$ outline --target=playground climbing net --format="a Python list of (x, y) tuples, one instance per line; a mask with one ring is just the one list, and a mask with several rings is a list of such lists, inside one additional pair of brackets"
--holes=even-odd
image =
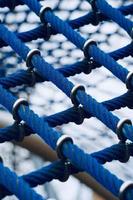
[[(0, 129), (0, 142), (10, 141), (14, 140), (18, 141), (22, 141), (24, 137), (36, 133), (57, 153), (59, 160), (46, 167), (23, 176), (17, 176), (15, 172), (4, 166), (4, 161), (1, 160), (0, 167), (0, 183), (1, 187), (0, 194), (0, 198), (13, 194), (20, 199), (26, 200), (41, 199), (45, 199), (31, 188), (55, 179), (66, 182), (70, 175), (80, 172), (85, 171), (93, 177), (102, 185), (116, 196), (122, 200), (131, 200), (133, 197), (133, 181), (124, 182), (101, 165), (116, 160), (126, 163), (133, 154), (133, 132), (132, 121), (129, 119), (121, 119), (111, 111), (126, 107), (133, 109), (133, 72), (128, 70), (125, 66), (117, 62), (120, 59), (133, 55), (133, 23), (130, 18), (133, 12), (133, 4), (122, 5), (118, 8), (114, 8), (106, 0), (89, 0), (85, 2), (91, 5), (91, 10), (78, 18), (71, 20), (63, 20), (55, 14), (55, 10), (60, 9), (57, 5), (55, 9), (45, 6), (45, 1), (42, 6), (41, 1), (33, 0), (22, 0), (4, 1), (0, 0), (0, 5), (1, 9), (7, 6), (10, 10), (7, 15), (1, 19), (0, 26), (0, 43), (2, 59), (5, 60), (6, 68), (1, 68), (0, 89), (0, 104), (13, 114), (14, 124), (5, 128)], [(74, 143), (70, 135), (63, 135), (57, 131), (54, 127), (72, 122), (78, 125), (82, 124), (84, 119), (95, 117), (115, 133), (119, 140), (119, 143), (100, 151), (95, 152), (90, 154), (86, 153)], [(47, 81), (52, 82), (58, 88), (70, 99), (72, 107), (63, 111), (49, 116), (40, 117), (31, 110), (29, 106), (28, 101), (22, 98), (19, 98), (9, 89), (24, 85), (21, 89), (26, 91), (27, 86), (31, 87), (38, 83), (46, 82)], [(75, 85), (68, 77), (73, 76), (82, 72), (87, 75), (95, 69), (102, 66), (125, 84), (126, 93), (107, 101), (99, 102), (87, 92), (84, 85)], [(112, 21), (124, 30), (128, 36), (128, 44), (114, 51), (107, 53), (100, 49), (96, 41), (91, 39), (92, 33), (86, 40), (82, 35), (82, 26), (90, 24), (98, 26), (106, 21)], [(57, 68), (53, 67), (53, 64), (59, 64), (55, 58), (54, 62), (54, 53), (49, 51), (48, 53), (53, 63), (48, 63), (45, 59), (45, 57), (39, 49), (43, 49), (41, 41), (38, 49), (31, 48), (26, 44), (33, 40), (41, 39), (44, 43), (50, 41), (52, 36), (57, 34), (61, 34), (70, 42), (80, 50), (79, 57), (76, 54), (78, 62), (71, 64), (71, 60), (67, 58), (63, 67)], [(17, 6), (24, 7), (26, 4), (39, 20), (38, 26), (24, 32), (18, 31), (18, 27), (13, 26), (14, 32), (7, 26), (6, 20), (9, 13), (14, 11)], [(23, 69), (19, 69), (11, 74), (4, 77), (7, 69), (14, 68), (13, 63), (9, 63), (8, 57), (13, 56), (14, 52), (18, 55), (16, 64), (20, 64), (23, 60), (28, 70)], [(5, 46), (10, 46), (11, 50), (5, 53)], [(26, 18), (18, 24), (24, 23), (25, 20), (31, 20)], [(64, 63), (59, 56), (60, 64)], [(59, 41), (60, 46), (63, 45), (63, 41)], [(127, 139), (132, 142), (127, 143)], [(71, 14), (74, 12), (71, 9)], [(79, 59), (81, 55), (82, 60)], [(71, 56), (70, 48), (69, 52)]]

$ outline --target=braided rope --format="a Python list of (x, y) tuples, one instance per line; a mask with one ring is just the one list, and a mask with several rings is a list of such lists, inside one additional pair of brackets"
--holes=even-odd
[[(124, 47), (108, 54), (102, 51), (99, 47), (94, 44), (89, 45), (84, 53), (86, 57), (84, 60), (63, 67), (59, 69), (54, 69), (52, 65), (47, 62), (39, 54), (34, 54), (31, 58), (31, 64), (36, 70), (34, 73), (35, 79), (34, 83), (46, 81), (50, 81), (55, 85), (70, 98), (74, 85), (67, 77), (83, 72), (88, 74), (95, 68), (103, 66), (124, 83), (127, 83), (127, 78), (130, 72), (124, 67), (116, 62), (118, 60), (128, 56), (132, 56), (133, 45), (132, 41), (133, 31), (133, 22), (128, 19), (124, 15), (132, 14), (133, 9), (133, 5), (123, 6), (118, 9), (112, 7), (104, 0), (96, 0), (95, 5), (95, 9), (99, 11), (98, 23), (105, 20), (112, 20), (124, 29), (131, 37), (131, 43)], [(76, 99), (83, 106), (77, 108), (73, 107), (57, 114), (46, 117), (40, 117), (36, 114), (26, 105), (20, 105), (18, 111), (19, 117), (27, 123), (24, 126), (23, 137), (32, 134), (33, 132), (38, 134), (53, 150), (56, 150), (56, 145), (58, 140), (62, 134), (51, 128), (66, 123), (73, 122), (77, 124), (81, 124), (85, 118), (95, 117), (105, 124), (110, 129), (117, 134), (117, 130), (120, 119), (110, 111), (124, 107), (132, 108), (133, 106), (132, 99), (133, 81), (131, 76), (130, 88), (131, 90), (116, 98), (100, 103), (84, 91), (78, 90), (76, 94)], [(9, 46), (25, 61), (26, 61), (31, 49), (23, 42), (27, 42), (40, 38), (47, 39), (48, 35), (47, 27), (47, 23), (51, 25), (51, 29), (50, 34), (53, 35), (58, 33), (62, 34), (78, 48), (84, 52), (86, 41), (75, 29), (90, 23), (97, 25), (96, 18), (97, 13), (94, 11), (74, 20), (68, 21), (64, 21), (58, 17), (51, 10), (46, 9), (42, 16), (44, 24), (28, 32), (16, 33), (11, 32), (2, 22), (0, 25), (0, 29), (1, 33), (0, 38), (0, 47)], [(120, 189), (124, 182), (106, 169), (101, 164), (115, 160), (126, 162), (122, 159), (123, 152), (128, 158), (133, 155), (133, 147), (132, 143), (126, 146), (126, 143), (122, 144), (114, 145), (101, 151), (90, 154), (86, 153), (76, 145), (71, 143), (69, 140), (62, 144), (62, 153), (71, 163), (71, 168), (68, 174), (73, 174), (81, 171), (85, 171), (91, 175), (101, 184), (110, 191), (117, 197), (119, 197)], [(0, 166), (1, 171), (0, 176), (1, 191), (0, 194), (2, 198), (8, 195), (14, 194), (20, 199), (43, 199), (45, 199), (32, 190), (29, 186), (34, 187), (38, 185), (54, 179), (60, 179), (61, 175), (60, 171), (64, 170), (64, 162), (58, 161), (48, 166), (22, 177), (18, 177), (1, 163)], [(32, 74), (29, 70), (20, 70), (15, 73), (0, 79), (0, 104), (2, 105), (12, 113), (12, 110), (17, 98), (10, 93), (7, 89), (21, 85), (30, 85), (31, 83), (30, 78)], [(16, 7), (14, 6), (26, 4), (38, 17), (40, 15), (41, 5), (38, 0), (17, 0), (12, 2), (6, 1), (0, 1), (0, 7), (8, 7), (12, 10)], [(20, 140), (23, 135), (15, 133), (20, 133), (20, 124), (14, 123), (12, 126), (0, 129), (0, 142), (15, 140)], [(124, 138), (133, 141), (133, 127), (126, 122), (123, 126), (121, 131)], [(125, 200), (131, 200), (133, 196), (133, 189), (127, 190), (125, 196)], [(93, 1), (88, 0), (94, 10)], [(89, 63), (91, 56), (93, 59), (92, 63)], [(127, 153), (127, 147), (128, 149), (128, 156)]]

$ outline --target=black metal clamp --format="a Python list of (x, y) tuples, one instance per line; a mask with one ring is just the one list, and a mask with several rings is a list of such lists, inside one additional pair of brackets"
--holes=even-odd
[(35, 55), (39, 55), (40, 57), (41, 54), (39, 50), (37, 49), (32, 49), (34, 50), (30, 50), (27, 55), (26, 61), (26, 65), (28, 68), (27, 72), (31, 75), (31, 82), (29, 86), (31, 86), (35, 85), (36, 81), (36, 77), (35, 72), (33, 69), (34, 67), (31, 61), (33, 56)]
[(18, 128), (18, 132), (19, 132), (18, 138), (14, 140), (18, 142), (23, 141), (24, 137), (27, 136), (26, 133), (26, 123), (23, 121), (19, 122), (19, 124), (16, 120), (13, 125)]
[(13, 119), (17, 122), (19, 123), (21, 120), (18, 114), (18, 110), (21, 105), (23, 105), (28, 106), (28, 102), (23, 98), (18, 98), (20, 99), (17, 99), (13, 105), (12, 111)]
[(132, 123), (130, 119), (123, 119), (119, 121), (117, 125), (116, 132), (117, 135), (120, 141), (125, 142), (127, 138), (124, 136), (123, 132), (122, 128), (123, 130), (124, 125), (126, 125), (127, 124), (132, 126)]
[(78, 101), (76, 98), (76, 93), (77, 95), (78, 90), (85, 91), (85, 87), (81, 85), (77, 85), (76, 87), (75, 85), (71, 91), (70, 97), (72, 102), (75, 107), (78, 107), (80, 103)]
[(83, 72), (86, 74), (90, 74), (92, 70), (93, 68), (94, 70), (94, 64), (95, 66), (94, 59), (91, 57), (89, 60), (86, 58), (85, 57), (83, 61), (85, 65), (84, 66)]
[(70, 173), (71, 164), (69, 160), (64, 156), (62, 152), (62, 148), (65, 142), (69, 142), (73, 144), (73, 141), (71, 137), (67, 135), (62, 135), (57, 141), (56, 145), (56, 149), (57, 155), (59, 158), (60, 159), (61, 159), (64, 164), (64, 175), (61, 179), (60, 177), (60, 181), (64, 182), (68, 180)]
[(26, 65), (31, 71), (34, 67), (31, 61), (33, 56), (35, 55), (39, 55), (40, 57), (41, 54), (39, 50), (37, 49), (33, 49), (29, 51), (27, 55), (26, 61)]
[(80, 105), (77, 107), (74, 106), (75, 111), (76, 111), (78, 116), (77, 121), (74, 122), (78, 125), (82, 124), (85, 118), (85, 111), (82, 105)]
[(32, 69), (28, 69), (27, 72), (30, 76), (30, 83), (27, 85), (31, 87), (35, 85), (36, 81), (36, 75), (34, 70)]
[(51, 11), (53, 10), (49, 7), (42, 6), (39, 13), (39, 16), (42, 23), (46, 23), (45, 20), (45, 12), (47, 11)]
[(47, 23), (45, 20), (45, 12), (47, 11), (51, 11), (53, 10), (49, 7), (48, 7), (42, 6), (44, 7), (41, 7), (39, 15), (41, 22), (46, 25), (46, 35), (45, 39), (47, 42), (50, 38), (52, 31), (52, 29), (50, 23)]
[(24, 139), (25, 135), (25, 127), (26, 123), (20, 119), (19, 115), (18, 114), (18, 110), (21, 105), (23, 105), (28, 106), (28, 102), (23, 98), (20, 98), (16, 100), (13, 106), (12, 111), (13, 119), (15, 120), (14, 125), (15, 127), (16, 125), (19, 129), (19, 139), (18, 137), (17, 141), (22, 141)]
[(120, 188), (119, 195), (119, 199), (121, 200), (125, 200), (126, 198), (126, 194), (129, 189), (133, 189), (133, 182), (129, 181), (127, 181), (123, 183)]
[(97, 43), (93, 40), (89, 39), (87, 40), (86, 40), (85, 44), (84, 42), (83, 50), (85, 58), (88, 58), (86, 59), (90, 58), (89, 53), (88, 55), (88, 51), (91, 45), (95, 45), (96, 47)]
[(67, 158), (63, 155), (62, 151), (62, 147), (65, 142), (71, 142), (73, 145), (73, 141), (71, 137), (67, 135), (62, 135), (57, 141), (56, 145), (56, 149), (57, 155), (61, 160), (66, 160)]
[(121, 141), (120, 140), (119, 145), (122, 145), (123, 150), (123, 154), (122, 154), (120, 159), (119, 157), (119, 161), (122, 163), (127, 163), (128, 162), (130, 158), (130, 153), (129, 148), (128, 144), (129, 145), (127, 142), (123, 142)]
[(126, 78), (126, 86), (128, 90), (133, 90), (133, 72), (129, 72)]

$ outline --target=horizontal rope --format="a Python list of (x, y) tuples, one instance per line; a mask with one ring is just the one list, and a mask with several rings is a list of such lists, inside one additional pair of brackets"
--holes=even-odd
[[(64, 163), (61, 161), (54, 161), (53, 163), (47, 166), (40, 168), (40, 169), (25, 175), (24, 175), (19, 178), (23, 178), (30, 186), (31, 187), (36, 187), (36, 186), (44, 184), (53, 180), (53, 179), (57, 179), (60, 180), (65, 174), (64, 167)], [(97, 159), (97, 161), (101, 164), (105, 164), (106, 162), (110, 162), (114, 160), (119, 160), (121, 161), (126, 150), (124, 147), (124, 144), (117, 144), (100, 151), (92, 153), (91, 156), (92, 156)], [(3, 198), (8, 195), (8, 196), (12, 194), (7, 190), (4, 188), (2, 188), (2, 192), (0, 194), (0, 198)], [(71, 164), (71, 167), (69, 167), (69, 172), (71, 175), (79, 172), (79, 170), (73, 166)], [(128, 144), (128, 151), (130, 156), (133, 156), (133, 144)], [(60, 173), (61, 172), (63, 173)]]
[[(101, 65), (100, 65), (94, 61), (93, 61), (92, 65), (90, 62), (90, 65), (86, 59), (83, 60), (70, 65), (66, 65), (61, 68), (57, 69), (57, 71), (58, 71), (64, 75), (66, 77), (73, 76), (82, 72), (89, 74), (93, 69), (101, 67)], [(32, 74), (30, 72), (22, 70), (19, 70), (15, 73), (11, 74), (6, 77), (4, 77), (0, 78), (0, 83), (1, 85), (2, 83), (3, 87), (7, 88), (19, 86), (25, 84), (26, 84), (30, 85), (31, 83)], [(132, 55), (133, 50), (133, 46), (132, 43), (126, 46), (119, 49), (108, 54), (111, 56), (116, 60), (121, 59), (130, 55)], [(41, 73), (40, 76), (36, 71), (35, 73), (34, 72), (35, 76), (36, 83), (45, 81), (49, 81), (45, 78), (41, 77)]]
[(30, 198), (32, 200), (37, 200), (35, 199), (41, 200), (45, 200), (45, 198), (40, 196), (39, 194), (29, 187), (29, 186), (23, 179), (19, 177), (13, 172), (8, 168), (3, 166), (2, 162), (1, 164), (0, 162), (0, 185), (4, 186), (6, 188), (17, 197), (21, 200), (25, 200)]
[[(39, 25), (38, 27), (28, 31), (19, 33), (16, 33), (19, 38), (24, 42), (29, 42), (33, 40), (35, 40), (41, 38), (46, 39), (47, 37), (47, 25), (45, 24), (43, 25)], [(95, 14), (92, 12), (73, 20), (67, 21), (68, 25), (69, 23), (73, 29), (76, 29), (82, 27), (82, 26), (90, 24), (90, 23), (95, 24)], [(118, 9), (126, 15), (131, 14), (132, 14), (133, 3), (132, 5), (124, 6), (123, 6)], [(7, 45), (4, 41), (0, 40), (0, 48)], [(100, 21), (107, 20), (105, 16), (101, 15), (100, 20)], [(51, 28), (51, 35), (53, 35), (57, 34), (57, 32)], [(2, 1), (3, 5), (7, 5), (5, 1)], [(9, 0), (8, 3), (10, 3)]]
[[(79, 124), (86, 118), (93, 116), (97, 118), (113, 131), (116, 132), (119, 118), (111, 112), (108, 112), (127, 106), (132, 109), (132, 92), (128, 92), (114, 99), (100, 103), (88, 94), (81, 90), (77, 90), (76, 99), (84, 108), (71, 108), (67, 110), (48, 117), (40, 117), (31, 110), (30, 110), (28, 106), (22, 105), (19, 107), (18, 112), (20, 119), (25, 121), (24, 130), (24, 136), (33, 133), (37, 133), (49, 145), (55, 150), (56, 148), (56, 144), (61, 135), (60, 133), (50, 127), (58, 125), (72, 121)], [(89, 73), (94, 69), (103, 65), (125, 84), (129, 71), (117, 62), (116, 60), (132, 55), (133, 46), (131, 41), (129, 45), (108, 54), (99, 49), (94, 43), (87, 47), (85, 55), (86, 59), (80, 62), (75, 63), (56, 70), (39, 55), (32, 56), (31, 61), (32, 66), (36, 68), (35, 77), (36, 78), (35, 82), (50, 81), (69, 97), (71, 97), (71, 92), (74, 87), (74, 84), (66, 78), (81, 72)], [(66, 141), (62, 146), (62, 152), (65, 157), (69, 159), (74, 168), (72, 172), (85, 171), (95, 178), (100, 183), (117, 197), (119, 197), (120, 186), (125, 183), (100, 165), (113, 160), (118, 160), (122, 162), (123, 155), (131, 157), (133, 153), (133, 149), (132, 144), (124, 144), (114, 145), (101, 151), (90, 154), (86, 153), (77, 146), (69, 141)], [(93, 12), (71, 21), (65, 22), (55, 15), (52, 11), (48, 10), (43, 14), (44, 22), (49, 23), (52, 28), (52, 34), (61, 33), (70, 41), (81, 50), (84, 50), (84, 45), (86, 44), (86, 40), (77, 32), (72, 29), (90, 23), (96, 25), (103, 20), (112, 20), (118, 24), (132, 37), (133, 22), (124, 16), (132, 13), (132, 4), (118, 9), (113, 8), (104, 0), (96, 0), (93, 10)], [(0, 167), (2, 172), (0, 184), (5, 187), (2, 192), (6, 194), (6, 189), (21, 199), (28, 199), (30, 194), (30, 199), (42, 199), (42, 197), (33, 191), (23, 180), (28, 180), (31, 186), (35, 186), (40, 182), (36, 182), (38, 176), (38, 181), (43, 182), (44, 178), (39, 178), (39, 172), (32, 173), (19, 178), (12, 172), (1, 164)], [(1, 22), (0, 27), (1, 34), (0, 36), (2, 40), (0, 42), (1, 46), (6, 44), (10, 46), (25, 62), (31, 49), (22, 42), (30, 41), (39, 37), (47, 38), (46, 26), (40, 26), (30, 31), (16, 34), (9, 31)], [(24, 70), (17, 72), (17, 77), (13, 81), (14, 74), (8, 76), (8, 77), (0, 79), (0, 102), (10, 113), (17, 98), (15, 97), (4, 88), (15, 87), (15, 84), (20, 85), (28, 81), (29, 73)], [(17, 130), (20, 133), (20, 124), (16, 124), (0, 130), (0, 141), (2, 142), (14, 139), (19, 140), (22, 138), (21, 134), (16, 134)], [(28, 5), (30, 9), (38, 15), (42, 7), (40, 3), (36, 0), (21, 0), (17, 1), (13, 0), (12, 5), (5, 0), (5, 4), (0, 1), (0, 6), (2, 3), (2, 7), (7, 6), (12, 10), (18, 3)], [(133, 127), (125, 123), (122, 128), (122, 133), (125, 138), (133, 141)], [(133, 195), (133, 188), (125, 193), (125, 200), (131, 200)], [(93, 66), (87, 63), (91, 56), (94, 59)], [(52, 168), (52, 164), (44, 170), (48, 174)], [(56, 178), (57, 172), (54, 171), (53, 177), (47, 177), (47, 180), (51, 180), (51, 178)], [(8, 180), (3, 180), (6, 173)], [(22, 185), (24, 188), (24, 194), (22, 194)], [(133, 82), (131, 79), (131, 87), (133, 87)], [(94, 9), (98, 9), (99, 15)], [(86, 70), (86, 66), (88, 66), (88, 72)], [(12, 182), (9, 182), (10, 178), (12, 178)], [(13, 184), (14, 181), (17, 185)]]
[[(83, 105), (85, 109), (95, 117), (96, 117), (112, 130), (115, 132), (119, 120), (116, 116), (109, 112), (108, 111), (102, 104), (98, 103), (95, 99), (81, 91), (77, 92), (77, 98), (82, 105)], [(38, 71), (42, 76), (47, 78), (50, 82), (51, 81), (69, 97), (72, 89), (74, 86), (71, 82), (66, 79), (63, 75), (56, 70), (41, 57), (39, 55), (35, 55), (32, 59), (32, 63)], [(8, 42), (13, 49), (20, 55), (21, 55), (24, 60), (26, 60), (27, 55), (29, 51), (29, 48), (20, 41), (16, 36), (16, 35), (9, 31), (6, 27), (1, 24), (0, 28), (3, 33), (1, 37)], [(132, 141), (133, 137), (131, 133), (132, 131), (132, 127), (128, 125), (125, 125), (123, 129), (124, 131), (124, 136)]]
[[(65, 156), (70, 159), (71, 163), (76, 166), (79, 170), (83, 170), (87, 172), (91, 175), (100, 183), (107, 189), (111, 191), (114, 195), (118, 196), (120, 187), (123, 182), (110, 173), (110, 172), (97, 163), (97, 161), (88, 154), (85, 153), (75, 145), (73, 145), (68, 142), (68, 143), (64, 144), (62, 149)], [(58, 132), (53, 129), (50, 128), (46, 122), (31, 111), (28, 107), (29, 106), (20, 106), (19, 112), (19, 116), (32, 128), (34, 132), (38, 133), (41, 138), (45, 140), (45, 142), (49, 145), (54, 149), (56, 148), (56, 143), (60, 135)], [(16, 99), (16, 98), (12, 96), (9, 92), (7, 92), (4, 88), (0, 87), (0, 94), (1, 98), (0, 99), (0, 103), (4, 106), (11, 112), (13, 104)], [(115, 182), (115, 187), (111, 187), (113, 186)], [(99, 177), (98, 173), (99, 174), (101, 175)]]
[[(48, 116), (42, 117), (45, 122), (46, 120), (51, 127), (55, 127), (61, 125), (66, 124), (70, 122), (73, 122), (77, 124), (81, 124), (84, 120), (86, 118), (88, 119), (93, 116), (82, 108), (77, 108), (73, 107), (64, 111)], [(133, 94), (130, 92), (128, 92), (118, 97), (111, 99), (112, 100), (102, 102), (103, 105), (110, 111), (111, 111), (122, 108), (127, 106), (129, 107), (133, 107), (133, 100), (132, 102)], [(19, 141), (21, 138), (22, 137), (20, 128), (19, 124), (14, 123), (12, 126), (9, 126), (5, 128), (1, 128), (0, 131), (0, 143), (7, 142), (5, 141), (10, 141), (14, 140)], [(23, 127), (25, 135), (23, 136), (27, 136), (33, 134), (33, 130), (28, 126), (25, 123)]]

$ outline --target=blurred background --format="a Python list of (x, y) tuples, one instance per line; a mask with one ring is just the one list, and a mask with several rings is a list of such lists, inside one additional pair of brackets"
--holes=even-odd
[[(50, 115), (66, 109), (72, 106), (70, 99), (69, 99), (51, 83), (47, 82), (43, 83), (37, 83), (33, 88), (23, 86), (9, 89), (13, 94), (28, 99), (31, 109), (41, 116), (46, 115)], [(88, 119), (90, 120), (85, 120), (83, 124), (79, 126), (72, 123), (59, 127), (57, 127), (60, 132), (69, 134), (73, 137), (76, 144), (89, 153), (108, 147), (114, 144), (118, 143), (118, 139), (111, 131), (95, 118)], [(85, 85), (87, 93), (98, 100), (99, 102), (116, 97), (126, 92), (125, 85), (103, 67), (94, 70), (88, 75), (83, 73), (69, 78), (73, 83)], [(44, 39), (39, 39), (26, 44), (31, 48), (38, 48), (47, 62), (51, 63), (55, 68), (59, 68), (65, 65), (71, 64), (80, 60), (83, 58), (83, 53), (79, 50), (63, 36), (60, 34), (51, 37), (49, 41), (44, 41)], [(35, 169), (48, 164), (52, 160), (56, 159), (55, 155), (51, 153), (46, 155), (39, 152), (32, 153), (33, 149), (29, 151), (15, 144), (7, 142), (0, 145), (0, 154), (4, 160), (5, 165), (16, 171), (19, 175), (30, 172)], [(106, 199), (96, 194), (98, 187), (94, 182), (93, 186), (88, 182), (84, 185), (84, 177), (82, 182), (71, 176), (66, 183), (60, 183), (59, 181), (55, 180), (43, 186), (36, 187), (36, 190), (46, 197), (48, 196), (57, 200), (101, 200)], [(98, 26), (88, 25), (84, 26), (77, 31), (81, 33), (83, 37), (87, 39), (90, 38), (95, 40), (103, 51), (110, 52), (125, 46), (130, 43), (130, 39), (124, 30), (123, 30), (115, 23), (110, 21), (108, 22), (101, 22)], [(39, 19), (34, 13), (29, 10), (27, 6), (22, 5), (16, 7), (12, 12), (7, 8), (0, 8), (0, 17), (10, 30), (17, 32), (22, 32), (30, 30), (36, 27), (40, 24)], [(50, 6), (59, 17), (64, 20), (74, 19), (88, 13), (91, 9), (90, 5), (86, 1), (76, 0), (46, 0), (41, 2), (41, 4)], [(18, 57), (10, 47), (1, 48), (0, 57), (0, 76), (3, 77), (20, 69), (26, 69), (26, 66), (20, 57)], [(132, 179), (133, 177), (132, 167), (133, 163), (132, 158), (128, 163), (124, 164), (115, 161), (104, 166), (119, 177), (125, 180)], [(0, 126), (5, 127), (13, 122), (12, 116), (1, 106), (0, 111)], [(132, 110), (126, 108), (113, 112), (121, 118), (132, 118)], [(131, 4), (133, 0), (108, 0), (109, 3), (115, 7)], [(130, 56), (118, 62), (131, 71), (133, 62)], [(16, 199), (14, 196), (4, 198), (7, 200)], [(95, 188), (95, 192), (86, 185)], [(42, 141), (38, 138), (40, 145)], [(127, 16), (128, 18), (132, 18), (131, 16)], [(28, 146), (23, 144), (26, 148)]]

